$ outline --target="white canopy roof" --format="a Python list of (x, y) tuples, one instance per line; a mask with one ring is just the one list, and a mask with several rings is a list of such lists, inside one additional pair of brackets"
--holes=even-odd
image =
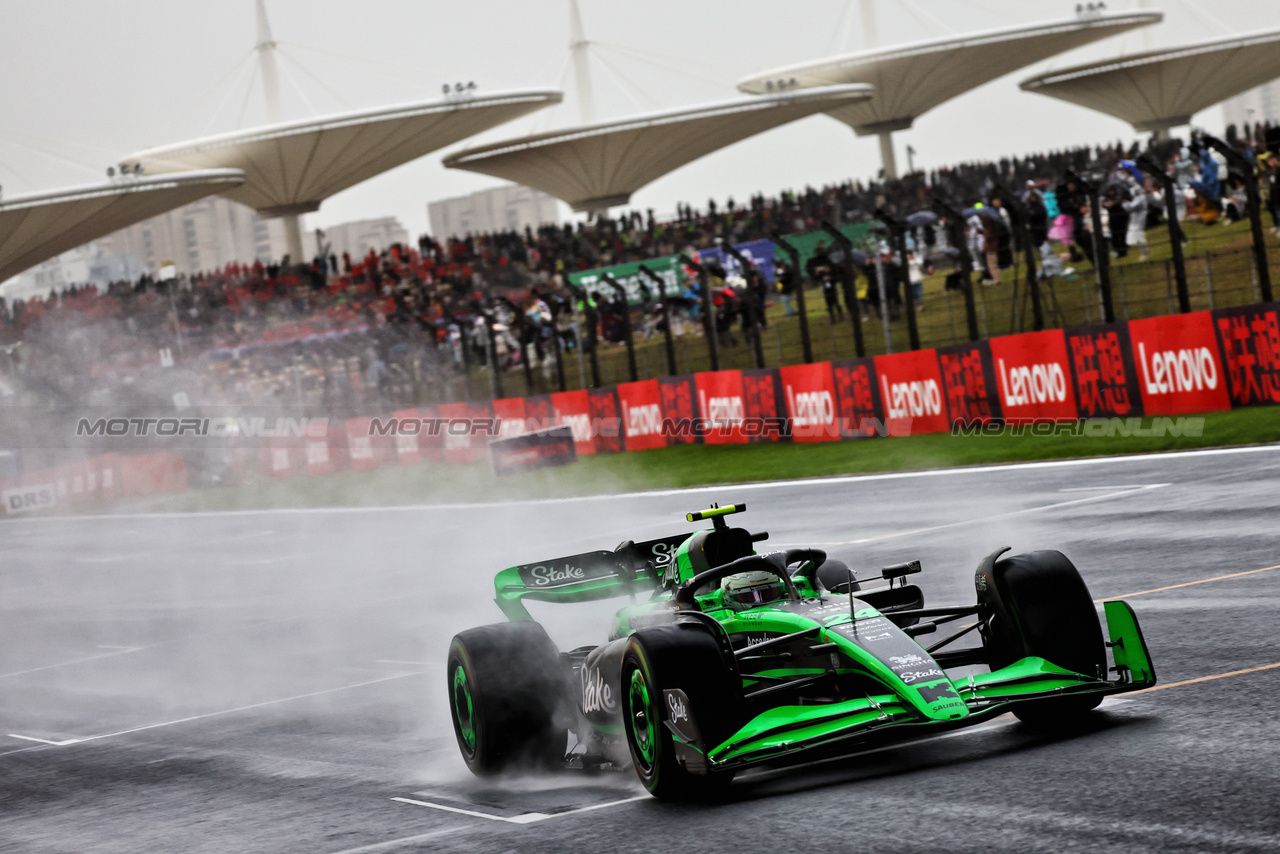
[(136, 223), (212, 194), (228, 191), (243, 184), (244, 176), (238, 169), (216, 169), (161, 176), (129, 177), (113, 182), (17, 196), (0, 202), (0, 282), (73, 248)]
[(245, 184), (222, 195), (252, 207), (268, 217), (316, 211), (324, 199), (376, 175), (461, 140), (560, 101), (563, 93), (555, 90), (520, 90), (356, 111), (319, 118), (277, 124), (190, 141), (136, 153), (122, 161), (127, 165), (141, 163), (146, 173), (168, 172), (199, 168), (229, 167), (244, 170)]
[(1183, 46), (1152, 51), (1112, 60), (1096, 62), (1038, 75), (1021, 82), (1022, 89), (1066, 100), (1123, 119), (1139, 131), (1160, 130), (1187, 124), (1194, 113), (1280, 76), (1280, 30), (1268, 30), (1249, 35), (1220, 38)]
[(846, 83), (867, 83), (875, 85), (875, 97), (865, 102), (826, 111), (852, 127), (860, 136), (910, 128), (915, 118), (948, 100), (1030, 64), (1089, 43), (1163, 20), (1161, 12), (1107, 13), (1090, 12), (1066, 20), (997, 29), (972, 34), (934, 39), (833, 57), (777, 68), (742, 79), (737, 85), (740, 91), (756, 95), (783, 90)]
[(657, 112), (520, 138), (457, 152), (444, 158), (444, 165), (504, 178), (546, 192), (569, 203), (576, 211), (592, 211), (626, 203), (636, 190), (658, 178), (713, 151), (775, 127), (842, 105), (862, 101), (871, 96), (871, 86), (848, 85), (776, 94), (765, 98), (743, 98), (700, 106)]

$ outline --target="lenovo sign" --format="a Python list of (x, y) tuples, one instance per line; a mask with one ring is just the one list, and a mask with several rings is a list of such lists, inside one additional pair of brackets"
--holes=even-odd
[(716, 372), (700, 372), (695, 375), (699, 413), (707, 427), (703, 441), (707, 444), (744, 443), (750, 439), (742, 430), (742, 423), (746, 416), (746, 408), (744, 403), (742, 373), (736, 369)]
[(942, 382), (936, 351), (931, 349), (875, 357), (874, 361), (886, 419), (887, 432), (893, 436), (915, 435), (948, 430), (949, 426), (942, 390)]
[(579, 455), (596, 453), (595, 434), (592, 423), (590, 397), (587, 390), (552, 393), (551, 397), (556, 426), (567, 426), (571, 428), (576, 452)]
[(624, 433), (626, 450), (635, 450), (665, 447), (667, 443), (662, 429), (663, 415), (659, 385), (656, 379), (620, 384), (617, 389), (622, 416), (622, 428)]
[(1145, 415), (1170, 415), (1216, 411), (1230, 409), (1230, 402), (1211, 318), (1208, 310), (1194, 313), (1130, 321), (1129, 330)]
[(1038, 421), (1069, 421), (1078, 418), (1075, 396), (1069, 374), (1070, 364), (1064, 333), (1059, 329), (993, 338), (989, 343), (997, 380), (1001, 410), (1005, 420), (1012, 423)]
[(786, 366), (780, 369), (793, 440), (800, 442), (827, 441), (840, 439), (834, 381), (831, 363), (822, 363)]

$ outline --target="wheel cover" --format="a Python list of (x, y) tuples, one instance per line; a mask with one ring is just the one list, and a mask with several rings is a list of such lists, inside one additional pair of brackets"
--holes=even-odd
[(629, 684), (629, 713), (628, 725), (632, 743), (635, 748), (637, 763), (643, 766), (645, 772), (652, 770), (655, 751), (657, 714), (651, 705), (648, 687), (641, 670), (637, 669), (632, 672)]
[(452, 676), (453, 710), (460, 738), (465, 748), (469, 754), (474, 754), (477, 740), (474, 724), (474, 706), (464, 667), (460, 663), (455, 666)]

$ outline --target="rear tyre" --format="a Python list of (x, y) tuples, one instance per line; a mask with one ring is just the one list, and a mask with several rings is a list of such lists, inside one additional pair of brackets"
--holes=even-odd
[[(992, 670), (1003, 667), (1027, 656), (1037, 656), (1063, 668), (1095, 678), (1105, 678), (1106, 656), (1101, 626), (1087, 586), (1070, 560), (1059, 552), (1047, 550), (1012, 556), (995, 562), (991, 575), (995, 590), (978, 593), (992, 607), (993, 615), (983, 634)], [(1026, 724), (1041, 728), (1055, 728), (1072, 723), (1102, 702), (1098, 694), (1070, 696), (1014, 704), (1013, 713)]]
[(559, 765), (564, 759), (569, 721), (565, 711), (569, 685), (566, 669), (555, 646), (541, 625), (529, 621), (474, 628), (456, 635), (449, 648), (446, 672), (451, 717), (458, 746), (468, 767), (476, 776), (486, 776), (517, 767), (550, 768)]
[(676, 801), (708, 801), (723, 797), (732, 779), (733, 772), (697, 773), (678, 758), (671, 728), (672, 710), (665, 691), (680, 690), (689, 700), (685, 714), (698, 729), (704, 751), (716, 747), (736, 731), (743, 719), (741, 682), (709, 629), (699, 624), (679, 623), (640, 630), (632, 636), (623, 655), (621, 677), (623, 725), (635, 770), (644, 787), (655, 797)]

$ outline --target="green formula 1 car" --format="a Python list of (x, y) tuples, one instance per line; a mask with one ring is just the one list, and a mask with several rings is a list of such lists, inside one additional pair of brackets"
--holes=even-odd
[[(746, 508), (737, 504), (688, 514), (689, 522), (711, 520), (711, 529), (508, 568), (495, 577), (497, 603), (511, 622), (463, 631), (452, 640), (446, 673), (454, 730), (464, 759), (473, 772), (483, 776), (529, 762), (582, 768), (632, 765), (648, 791), (662, 798), (700, 799), (722, 792), (738, 770), (826, 753), (833, 754), (977, 723), (1009, 710), (1028, 725), (1053, 728), (1096, 708), (1105, 695), (1154, 686), (1156, 676), (1135, 615), (1124, 601), (1105, 601), (1106, 641), (1089, 591), (1071, 561), (1055, 550), (1008, 556), (1002, 548), (981, 561), (975, 576), (976, 604), (925, 608), (921, 588), (906, 583), (906, 576), (921, 571), (918, 561), (888, 567), (865, 590), (853, 571), (814, 548), (756, 554), (755, 545), (769, 535), (728, 526), (726, 516)], [(575, 602), (630, 596), (633, 602), (618, 611), (609, 642), (561, 653), (522, 601)]]

